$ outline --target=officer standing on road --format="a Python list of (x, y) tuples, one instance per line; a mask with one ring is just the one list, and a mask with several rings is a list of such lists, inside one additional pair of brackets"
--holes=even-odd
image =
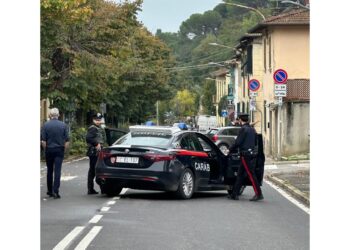
[(238, 170), (237, 177), (231, 197), (231, 198), (238, 201), (238, 195), (242, 185), (243, 181), (247, 174), (251, 182), (254, 189), (255, 195), (250, 201), (256, 201), (261, 200), (264, 198), (259, 184), (256, 177), (255, 168), (255, 164), (254, 164), (256, 157), (254, 150), (256, 143), (256, 132), (254, 128), (249, 124), (248, 120), (249, 114), (242, 113), (238, 115), (238, 119), (242, 126), (239, 132), (235, 142), (230, 148), (230, 153), (234, 152), (239, 148), (241, 163)]
[(89, 161), (88, 181), (87, 179), (88, 194), (98, 194), (98, 193), (94, 188), (94, 183), (93, 183), (95, 176), (95, 166), (98, 158), (98, 154), (104, 145), (106, 141), (106, 137), (104, 129), (101, 127), (103, 115), (99, 113), (97, 113), (97, 114), (93, 116), (93, 123), (88, 129), (86, 137), (86, 141), (88, 145), (87, 157), (88, 155), (90, 162)]
[[(64, 151), (68, 148), (69, 144), (69, 139), (68, 126), (63, 122), (58, 120), (59, 114), (59, 110), (56, 108), (52, 108), (49, 112), (50, 121), (47, 121), (43, 126), (41, 132), (41, 138), (42, 146), (45, 152), (46, 161), (47, 167), (47, 195), (56, 199), (60, 198), (59, 189), (60, 185), (61, 169), (64, 156)], [(54, 174), (54, 184), (53, 181), (53, 172)]]

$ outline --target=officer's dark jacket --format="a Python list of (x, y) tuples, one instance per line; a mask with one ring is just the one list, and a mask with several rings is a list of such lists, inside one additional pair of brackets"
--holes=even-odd
[(64, 122), (60, 121), (57, 119), (50, 119), (52, 120), (46, 122), (43, 126), (41, 132), (41, 140), (46, 142), (46, 148), (50, 149), (59, 148), (64, 148), (64, 146), (65, 142), (69, 141), (69, 138), (68, 127)]
[(97, 146), (98, 142), (99, 143), (102, 145), (106, 142), (106, 138), (105, 134), (104, 129), (100, 127), (95, 125), (91, 125), (88, 129), (86, 136), (86, 141), (89, 147), (90, 146)]
[(241, 128), (239, 131), (239, 132), (234, 144), (230, 147), (230, 152), (234, 152), (237, 148), (241, 151), (246, 151), (249, 149), (254, 149), (254, 148), (256, 144), (256, 132), (254, 128), (252, 127), (247, 123), (245, 123)]

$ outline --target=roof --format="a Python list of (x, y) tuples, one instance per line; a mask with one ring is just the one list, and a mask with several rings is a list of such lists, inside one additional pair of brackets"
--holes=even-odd
[(249, 33), (257, 32), (260, 28), (272, 25), (309, 25), (310, 23), (310, 11), (306, 9), (293, 9), (289, 11), (275, 16), (271, 16), (262, 21), (257, 25), (250, 30), (249, 29)]
[(223, 69), (220, 69), (216, 71), (210, 73), (211, 76), (215, 76), (215, 77), (219, 76), (223, 76), (227, 74), (228, 72), (229, 74), (229, 70), (225, 68), (221, 68)]

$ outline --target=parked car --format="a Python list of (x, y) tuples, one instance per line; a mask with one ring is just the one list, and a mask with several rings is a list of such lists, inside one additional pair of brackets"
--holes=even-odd
[[(221, 190), (225, 190), (227, 186), (230, 186), (228, 192), (232, 192), (232, 187), (236, 177), (240, 160), (238, 155), (233, 155), (227, 158), (214, 143), (209, 138), (202, 134), (197, 132), (186, 130), (182, 130), (178, 127), (146, 126), (131, 126), (129, 133), (121, 137), (109, 147), (105, 148), (100, 152), (96, 166), (96, 182), (101, 187), (101, 192), (111, 196), (117, 195), (121, 192), (122, 188), (127, 188), (149, 190), (159, 190), (173, 192), (177, 194), (180, 198), (187, 199), (191, 198), (194, 192), (198, 191)], [(258, 176), (261, 186), (264, 161), (257, 161), (262, 172)], [(221, 168), (224, 178), (217, 182)], [(243, 185), (251, 185), (248, 177)], [(113, 133), (112, 129), (108, 133)]]
[(212, 128), (212, 129), (208, 131), (206, 135), (214, 142), (225, 155), (227, 155), (229, 151), (229, 148), (234, 142), (237, 137), (239, 131), (241, 127), (237, 126), (230, 126), (228, 127)]

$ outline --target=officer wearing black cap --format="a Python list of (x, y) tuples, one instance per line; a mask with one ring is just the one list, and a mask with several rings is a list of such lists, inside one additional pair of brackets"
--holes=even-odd
[(88, 145), (87, 157), (88, 156), (90, 161), (89, 164), (88, 179), (87, 184), (88, 190), (88, 194), (98, 194), (98, 192), (94, 189), (94, 185), (93, 181), (95, 177), (95, 166), (98, 158), (98, 154), (104, 145), (106, 141), (106, 137), (104, 129), (101, 127), (103, 115), (99, 113), (98, 113), (93, 116), (93, 123), (88, 129), (86, 137), (86, 141)]
[(241, 113), (238, 115), (238, 119), (242, 126), (239, 132), (234, 144), (230, 148), (230, 153), (234, 152), (239, 148), (241, 162), (240, 166), (238, 170), (237, 176), (233, 191), (231, 195), (231, 199), (238, 200), (238, 195), (242, 185), (244, 178), (248, 175), (254, 189), (255, 195), (250, 201), (256, 201), (261, 200), (264, 198), (259, 184), (255, 172), (255, 164), (254, 164), (256, 156), (254, 150), (256, 143), (256, 132), (254, 128), (248, 123), (249, 115), (245, 113)]

